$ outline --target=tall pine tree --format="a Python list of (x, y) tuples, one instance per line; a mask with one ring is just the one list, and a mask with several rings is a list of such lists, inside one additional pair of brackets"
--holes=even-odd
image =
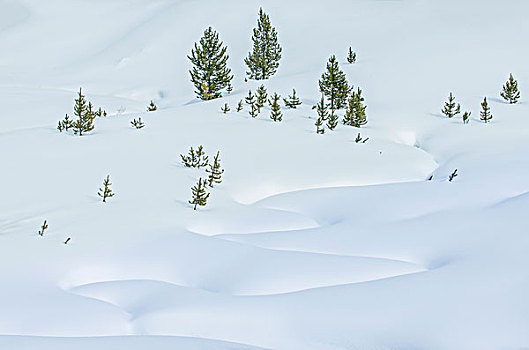
[(78, 119), (72, 123), (72, 128), (75, 134), (81, 136), (85, 133), (92, 131), (94, 127), (93, 121), (94, 123), (95, 116), (89, 107), (85, 97), (82, 93), (82, 89), (80, 88), (77, 99), (75, 99), (74, 114)]
[(259, 16), (256, 29), (254, 28), (252, 37), (253, 45), (252, 51), (245, 60), (245, 62), (249, 70), (247, 73), (250, 79), (261, 80), (266, 80), (276, 73), (279, 66), (279, 62), (281, 58), (282, 49), (278, 41), (276, 29), (272, 26), (268, 15), (261, 8), (259, 11)]
[(219, 34), (210, 27), (204, 31), (203, 36), (197, 44), (196, 42), (189, 58), (194, 67), (190, 70), (191, 80), (195, 87), (195, 92), (198, 98), (205, 100), (209, 100), (221, 97), (221, 91), (229, 86), (232, 79), (231, 70), (227, 67), (227, 63), (229, 56), (227, 53), (227, 48), (219, 39)]
[(491, 113), (490, 108), (488, 105), (488, 103), (486, 98), (486, 96), (481, 104), (482, 108), (482, 109), (480, 112), (480, 120), (484, 121), (486, 123), (490, 121), (493, 117)]
[(513, 104), (517, 103), (519, 98), (520, 98), (520, 93), (518, 89), (518, 82), (514, 79), (512, 74), (511, 73), (509, 79), (503, 87), (503, 91), (500, 94), (505, 100), (509, 102), (509, 104)]
[(346, 103), (347, 97), (352, 88), (350, 88), (345, 75), (341, 70), (335, 56), (334, 55), (329, 58), (325, 72), (323, 73), (319, 82), (320, 91), (326, 96), (329, 101), (329, 107), (332, 111), (343, 108)]

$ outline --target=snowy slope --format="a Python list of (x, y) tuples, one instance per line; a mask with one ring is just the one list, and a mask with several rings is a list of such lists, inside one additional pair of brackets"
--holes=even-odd
[[(47, 0), (0, 0), (0, 170), (0, 349), (14, 349), (175, 349), (519, 349), (529, 347), (529, 236), (527, 232), (529, 201), (529, 110), (524, 96), (529, 82), (526, 15), (529, 4), (523, 1), (417, 1), (343, 0), (319, 1)], [(272, 123), (266, 109), (256, 120), (233, 109), (258, 82), (244, 82), (245, 58), (260, 5), (269, 13), (284, 50), (279, 73), (264, 84), (285, 97), (295, 87), (303, 103), (299, 110), (285, 110), (283, 123)], [(341, 125), (333, 132), (316, 136), (312, 106), (320, 99), (317, 82), (330, 55), (336, 54), (351, 83), (364, 91), (369, 123), (360, 130)], [(212, 25), (229, 48), (229, 64), (235, 74), (234, 91), (221, 100), (200, 102), (194, 98), (186, 55), (207, 26)], [(211, 157), (219, 150), (225, 172), (223, 184), (213, 190), (207, 207), (194, 212), (188, 203), (191, 188), (204, 171), (183, 168), (178, 155), (201, 143)], [(96, 106), (103, 106), (111, 115), (97, 120), (95, 132), (80, 138), (56, 131), (57, 121), (70, 112), (79, 86)], [(470, 124), (444, 118), (439, 112), (450, 91), (472, 116)], [(498, 93), (511, 71), (520, 83), (522, 103), (507, 106)], [(103, 205), (96, 191), (109, 173), (116, 196)], [(487, 95), (494, 117), (489, 125), (479, 121), (480, 102)], [(349, 66), (344, 59), (350, 45), (358, 52), (358, 63)], [(129, 122), (140, 115), (147, 125), (141, 130), (132, 129)], [(144, 113), (151, 98), (161, 107), (156, 113)], [(44, 219), (51, 226), (43, 238), (36, 234)], [(353, 142), (358, 132), (371, 139), (363, 145)], [(457, 168), (460, 174), (451, 184), (445, 179)], [(219, 109), (226, 101), (233, 111), (225, 115)]]

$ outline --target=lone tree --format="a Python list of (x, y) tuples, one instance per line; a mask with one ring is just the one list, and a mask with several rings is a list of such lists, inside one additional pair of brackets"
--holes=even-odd
[(289, 94), (288, 98), (283, 99), (284, 101), (285, 106), (292, 109), (296, 109), (301, 103), (299, 99), (296, 95), (296, 91), (297, 90), (293, 89), (293, 94), (290, 96)]
[(253, 31), (252, 39), (253, 43), (253, 48), (246, 59), (244, 60), (249, 70), (247, 73), (250, 79), (261, 80), (266, 80), (276, 73), (279, 66), (279, 62), (281, 58), (282, 49), (278, 41), (276, 29), (272, 26), (268, 15), (260, 7), (257, 26)]
[(103, 184), (104, 187), (99, 189), (98, 195), (101, 197), (103, 202), (106, 202), (107, 198), (113, 197), (115, 195), (114, 194), (110, 188), (110, 187), (112, 184), (110, 181), (110, 175), (108, 175), (104, 181)]
[(500, 94), (501, 98), (502, 97), (511, 104), (513, 104), (517, 103), (519, 98), (520, 98), (520, 93), (518, 89), (518, 84), (517, 80), (514, 79), (512, 74), (511, 72), (509, 79), (505, 84), (503, 87), (503, 91)]
[(95, 116), (92, 110), (87, 103), (85, 96), (82, 93), (82, 89), (80, 88), (77, 99), (75, 99), (74, 114), (78, 119), (73, 122), (72, 127), (75, 134), (81, 136), (85, 133), (92, 131), (94, 127), (93, 121), (94, 123)]
[(319, 84), (320, 91), (328, 98), (331, 111), (345, 107), (347, 97), (352, 88), (350, 88), (345, 75), (341, 70), (335, 56), (334, 55), (329, 58), (326, 69), (326, 70), (322, 75)]
[(191, 80), (195, 87), (195, 92), (198, 98), (205, 100), (209, 100), (221, 97), (221, 91), (229, 86), (232, 79), (231, 70), (227, 67), (227, 63), (229, 56), (227, 53), (227, 48), (219, 39), (219, 34), (210, 27), (204, 31), (204, 33), (198, 44), (195, 43), (194, 48), (191, 52), (191, 56), (188, 56), (194, 67), (190, 70)]
[(482, 108), (482, 109), (480, 112), (480, 120), (484, 121), (486, 123), (490, 121), (493, 117), (491, 113), (490, 108), (488, 105), (488, 103), (486, 98), (486, 96), (481, 104)]
[(442, 113), (446, 115), (449, 119), (460, 113), (460, 104), (456, 104), (455, 102), (455, 98), (452, 93), (453, 92), (450, 92), (447, 103), (446, 101), (443, 110), (442, 108)]
[(343, 121), (344, 124), (356, 127), (360, 127), (367, 124), (366, 109), (367, 107), (363, 105), (364, 98), (361, 96), (362, 90), (359, 88), (357, 88), (357, 92), (353, 91), (351, 95), (348, 100), (348, 103)]
[(225, 114), (230, 111), (230, 108), (228, 104), (226, 102), (222, 108), (221, 106), (221, 111)]
[(151, 100), (149, 106), (147, 107), (147, 111), (149, 112), (156, 111), (158, 107), (156, 105), (153, 100)]
[(187, 156), (180, 155), (183, 164), (187, 167), (200, 168), (209, 165), (209, 157), (206, 155), (202, 145), (200, 145), (196, 151), (191, 146)]
[(198, 181), (197, 185), (193, 186), (191, 190), (192, 192), (192, 200), (189, 201), (190, 204), (194, 205), (194, 210), (196, 210), (198, 205), (199, 206), (205, 206), (210, 195), (210, 193), (207, 193), (205, 186), (205, 181), (202, 180), (202, 178), (199, 178), (199, 183)]
[(267, 102), (268, 94), (266, 87), (263, 85), (261, 85), (257, 90), (257, 100), (256, 105), (258, 108), (260, 113), (261, 108), (263, 108), (265, 103)]
[(280, 97), (277, 93), (274, 93), (269, 101), (268, 100), (271, 110), (270, 118), (274, 121), (276, 122), (280, 122), (282, 121), (283, 113), (281, 112), (281, 108), (279, 103)]
[(213, 164), (209, 164), (209, 169), (204, 170), (210, 175), (208, 175), (208, 179), (206, 180), (209, 187), (213, 188), (215, 184), (219, 184), (223, 181), (221, 179), (224, 172), (224, 169), (221, 168), (220, 159), (220, 152), (219, 150), (214, 158)]
[(347, 59), (348, 63), (352, 64), (356, 62), (356, 54), (352, 49), (350, 46), (349, 49)]

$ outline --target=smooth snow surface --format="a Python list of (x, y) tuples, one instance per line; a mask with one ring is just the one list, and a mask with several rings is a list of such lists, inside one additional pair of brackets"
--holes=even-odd
[[(0, 349), (83, 349), (300, 349), (529, 349), (529, 108), (525, 98), (529, 94), (528, 1), (427, 0), (231, 1), (199, 0), (0, 0), (0, 184)], [(251, 46), (250, 39), (260, 5), (269, 13), (284, 50), (279, 73), (263, 84), (285, 97), (295, 88), (304, 105), (296, 110), (285, 110), (283, 123), (272, 123), (267, 107), (256, 120), (234, 110), (238, 102), (262, 82), (244, 82), (244, 58)], [(331, 54), (336, 54), (351, 83), (365, 94), (369, 124), (360, 130), (340, 124), (336, 131), (316, 136), (312, 106), (320, 99), (317, 82)], [(218, 100), (203, 103), (194, 98), (187, 55), (206, 27), (213, 26), (229, 49), (229, 64), (235, 75), (233, 92)], [(182, 167), (179, 155), (201, 144), (212, 158), (219, 149), (225, 173), (223, 183), (213, 190), (207, 207), (194, 211), (188, 203), (191, 188), (205, 172)], [(72, 113), (73, 100), (80, 85), (94, 105), (107, 109), (109, 117), (97, 119), (95, 131), (81, 138), (56, 131), (57, 121)], [(449, 120), (439, 113), (451, 90), (472, 119), (464, 126), (459, 115)], [(510, 72), (520, 81), (521, 103), (508, 106), (498, 95)], [(104, 205), (96, 194), (104, 178), (110, 174), (116, 196)], [(487, 96), (494, 118), (487, 125), (479, 120), (480, 102)], [(345, 59), (349, 45), (358, 53), (358, 63), (349, 66)], [(129, 121), (140, 116), (147, 126), (139, 131), (131, 127)], [(144, 112), (151, 98), (161, 107), (155, 113)], [(50, 224), (44, 238), (36, 235), (44, 219)], [(363, 145), (353, 142), (358, 132), (371, 139)], [(446, 179), (457, 167), (459, 175), (451, 184)], [(219, 109), (227, 102), (233, 111), (225, 115)]]

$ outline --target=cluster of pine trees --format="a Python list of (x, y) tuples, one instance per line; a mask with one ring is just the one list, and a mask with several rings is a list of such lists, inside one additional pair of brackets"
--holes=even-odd
[[(520, 97), (520, 92), (518, 88), (518, 83), (511, 73), (507, 81), (503, 86), (500, 95), (502, 98), (510, 104), (516, 104)], [(441, 111), (446, 117), (451, 118), (461, 113), (461, 109), (460, 104), (455, 102), (455, 98), (452, 92), (450, 92), (448, 99), (445, 103)], [(493, 117), (489, 104), (485, 96), (481, 104), (480, 116), (480, 120), (486, 123), (491, 121)], [(463, 113), (462, 118), (463, 124), (468, 124), (470, 120), (471, 112), (469, 111)]]
[(205, 171), (207, 175), (204, 179), (200, 177), (196, 185), (191, 188), (192, 198), (189, 202), (193, 206), (196, 211), (198, 206), (206, 206), (210, 195), (208, 191), (208, 187), (211, 189), (222, 182), (222, 177), (224, 170), (221, 165), (220, 155), (220, 151), (217, 152), (211, 164), (209, 158), (206, 154), (202, 145), (201, 145), (195, 150), (192, 146), (186, 155), (180, 155), (182, 163), (185, 167), (198, 169), (206, 167)]

